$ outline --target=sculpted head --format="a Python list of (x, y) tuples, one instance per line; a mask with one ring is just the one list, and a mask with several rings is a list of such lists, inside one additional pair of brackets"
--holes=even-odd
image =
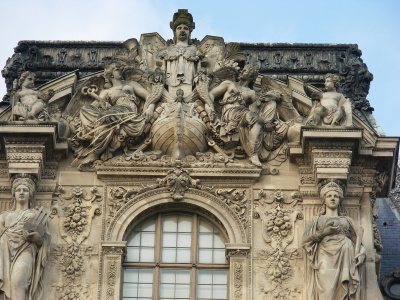
[(339, 90), (340, 86), (339, 81), (339, 77), (337, 75), (331, 74), (327, 74), (325, 77), (325, 87), (328, 91), (332, 88)]
[(113, 78), (118, 79), (122, 79), (122, 77), (120, 69), (118, 67), (117, 63), (113, 62), (108, 62), (107, 64), (106, 62), (104, 76), (108, 79)]
[(27, 71), (23, 73), (22, 74), (20, 77), (19, 82), (18, 82), (21, 87), (23, 86), (27, 88), (33, 88), (34, 86), (35, 78), (35, 74), (30, 71)]
[(17, 202), (20, 201), (28, 201), (31, 205), (34, 198), (36, 187), (34, 180), (28, 175), (20, 174), (22, 175), (17, 175), (12, 182), (12, 194)]
[(174, 33), (174, 40), (175, 44), (179, 39), (181, 41), (190, 40), (190, 35), (193, 30), (195, 27), (195, 22), (193, 22), (193, 18), (191, 14), (190, 13), (189, 14), (187, 9), (180, 9), (174, 14), (173, 19), (170, 23), (170, 26)]
[(339, 216), (340, 215), (345, 215), (345, 211), (342, 205), (343, 194), (344, 196), (343, 190), (337, 183), (333, 182), (329, 182), (329, 183), (323, 186), (320, 192), (320, 195), (322, 203), (322, 208), (319, 214), (321, 215), (325, 214), (326, 210), (327, 207), (331, 209), (338, 209)]
[(250, 64), (246, 64), (248, 65), (245, 65), (241, 72), (239, 76), (239, 80), (242, 79), (246, 80), (249, 79), (252, 81), (256, 79), (258, 75), (259, 69), (256, 65)]

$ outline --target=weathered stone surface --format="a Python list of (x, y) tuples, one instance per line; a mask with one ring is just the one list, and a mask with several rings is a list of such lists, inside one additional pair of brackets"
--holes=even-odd
[[(38, 90), (28, 87), (29, 99), (38, 101), (40, 93), (55, 92), (47, 104), (48, 119), (12, 117), (14, 105), (0, 112), (0, 207), (1, 217), (12, 213), (10, 179), (25, 173), (39, 182), (35, 200), (52, 214), (47, 231), (52, 236), (48, 264), (42, 272), (43, 299), (120, 299), (132, 291), (123, 288), (125, 270), (145, 269), (157, 274), (166, 268), (191, 270), (191, 300), (196, 298), (198, 272), (216, 267), (198, 259), (200, 249), (211, 245), (197, 245), (194, 237), (189, 264), (166, 263), (162, 255), (162, 232), (158, 231), (150, 261), (126, 261), (132, 251), (132, 230), (150, 218), (176, 213), (206, 220), (220, 231), (226, 242), (221, 248), (227, 261), (214, 269), (227, 272), (226, 299), (322, 299), (326, 291), (312, 289), (312, 285), (327, 286), (332, 299), (360, 294), (361, 299), (382, 299), (377, 282), (382, 245), (377, 225), (376, 197), (387, 197), (393, 177), (399, 138), (381, 137), (378, 125), (373, 125), (366, 97), (372, 76), (360, 58), (361, 53), (355, 45), (279, 44), (263, 44), (225, 43), (222, 37), (207, 36), (200, 41), (189, 38), (195, 27), (192, 15), (186, 10), (179, 10), (170, 23), (175, 38), (167, 41), (157, 33), (142, 34), (140, 41), (133, 38), (123, 42), (55, 42), (21, 41), (3, 71), (11, 97), (12, 82), (28, 69), (35, 73)], [(310, 251), (310, 247), (332, 250), (328, 238), (341, 242), (345, 253), (335, 270), (344, 276), (335, 279), (314, 269), (311, 260), (322, 253)], [(160, 296), (161, 279), (155, 275), (151, 290), (155, 299)], [(351, 280), (349, 293), (342, 289), (342, 282), (347, 275)], [(14, 93), (22, 103), (26, 100), (15, 88)], [(322, 198), (327, 208), (319, 214)], [(325, 78), (326, 92), (321, 90)], [(27, 285), (34, 286), (35, 280), (30, 280)]]

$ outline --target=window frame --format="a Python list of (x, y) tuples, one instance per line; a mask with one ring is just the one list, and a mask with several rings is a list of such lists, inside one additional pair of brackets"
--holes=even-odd
[[(229, 260), (223, 264), (209, 263), (198, 263), (199, 253), (199, 233), (200, 219), (201, 219), (210, 224), (215, 228), (217, 228), (221, 237), (225, 242), (225, 250), (227, 245), (229, 242), (228, 235), (219, 224), (197, 213), (186, 211), (163, 211), (155, 214), (150, 217), (143, 218), (130, 228), (129, 233), (126, 237), (126, 241), (133, 234), (133, 230), (139, 225), (148, 220), (155, 218), (155, 231), (154, 254), (154, 262), (122, 262), (122, 285), (124, 282), (124, 270), (128, 268), (133, 269), (153, 269), (152, 299), (160, 299), (161, 273), (161, 269), (190, 270), (190, 283), (194, 282), (196, 284), (190, 284), (190, 288), (189, 299), (197, 299), (198, 274), (198, 270), (227, 270), (227, 299), (229, 299), (230, 274), (229, 270), (230, 266)], [(192, 217), (191, 248), (190, 263), (170, 263), (162, 262), (162, 223), (164, 215), (184, 215)], [(123, 299), (123, 292), (121, 295)]]

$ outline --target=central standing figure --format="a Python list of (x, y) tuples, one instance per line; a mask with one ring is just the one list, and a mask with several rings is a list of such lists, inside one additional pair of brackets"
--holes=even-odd
[(185, 97), (191, 93), (193, 85), (193, 81), (197, 68), (197, 64), (201, 57), (201, 53), (195, 45), (190, 45), (190, 35), (195, 26), (192, 15), (188, 11), (187, 9), (179, 9), (177, 13), (174, 14), (173, 21), (169, 24), (174, 33), (174, 44), (165, 49), (160, 51), (157, 56), (158, 59), (164, 61), (164, 67), (166, 71), (166, 82), (170, 95), (175, 95), (178, 89), (183, 89)]

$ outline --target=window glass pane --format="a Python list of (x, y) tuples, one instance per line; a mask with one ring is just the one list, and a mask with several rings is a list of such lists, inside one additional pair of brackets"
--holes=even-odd
[(134, 283), (138, 282), (138, 270), (136, 269), (125, 269), (124, 272), (124, 282), (134, 282)]
[(190, 270), (161, 270), (160, 299), (189, 299), (190, 289)]
[(175, 270), (163, 270), (161, 274), (161, 283), (174, 283), (175, 281)]
[(219, 234), (215, 234), (214, 237), (214, 247), (217, 248), (224, 248), (225, 250), (225, 243), (224, 241)]
[(213, 257), (213, 251), (210, 249), (203, 249), (199, 248), (199, 263), (212, 263)]
[(198, 298), (207, 299), (211, 299), (212, 295), (212, 290), (211, 285), (199, 285), (198, 288), (198, 294), (197, 292)]
[(175, 293), (175, 298), (178, 299), (189, 299), (190, 291), (190, 286), (189, 284), (185, 285), (181, 284), (177, 284), (176, 286)]
[(137, 284), (128, 283), (124, 283), (123, 286), (123, 295), (131, 297), (137, 297)]
[(186, 232), (191, 233), (192, 229), (192, 222), (193, 216), (180, 215), (179, 218), (178, 228), (178, 232)]
[(154, 237), (155, 239), (155, 233), (153, 232), (142, 232), (141, 235), (141, 246), (154, 246), (154, 241), (155, 243)]
[(152, 297), (152, 284), (139, 284), (138, 287), (138, 296), (141, 297)]
[(226, 260), (225, 251), (224, 249), (218, 249), (213, 251), (213, 263), (219, 264), (223, 264), (227, 262)]
[(140, 249), (140, 262), (153, 262), (154, 260), (154, 248), (142, 247)]
[(191, 245), (191, 234), (189, 233), (179, 233), (178, 235), (177, 246), (180, 247), (190, 247)]
[(227, 271), (223, 270), (214, 271), (212, 270), (198, 270), (198, 280), (197, 299), (202, 300), (207, 300), (216, 299), (220, 300), (223, 299), (227, 299)]
[(205, 233), (200, 233), (199, 236), (199, 247), (202, 248), (212, 248), (213, 246), (213, 235), (208, 233), (204, 234)]
[(200, 232), (211, 232), (212, 234), (213, 230), (213, 226), (210, 224), (202, 220), (200, 220), (200, 224), (199, 229)]
[(145, 222), (141, 227), (141, 230), (144, 231), (153, 231), (154, 233), (155, 229), (155, 220), (157, 219), (153, 218), (152, 220), (146, 221)]
[(161, 298), (168, 299), (174, 299), (175, 284), (161, 284), (160, 295)]
[(129, 247), (128, 246), (127, 251), (126, 261), (131, 262), (139, 262), (139, 248), (133, 248)]
[(140, 232), (135, 232), (132, 236), (130, 240), (128, 240), (128, 242), (127, 246), (140, 246)]
[(227, 295), (227, 287), (224, 285), (214, 285), (213, 288), (213, 299), (226, 299)]
[(190, 263), (190, 254), (191, 256), (190, 248), (178, 248), (177, 253), (177, 261), (175, 262), (182, 263)]
[(174, 247), (173, 249), (169, 248), (164, 248), (162, 251), (162, 261), (165, 262), (176, 262), (176, 250)]
[(176, 270), (176, 282), (180, 284), (190, 284), (190, 271), (188, 270)]
[(139, 282), (142, 283), (152, 283), (153, 281), (153, 270), (140, 269), (139, 272)]
[(212, 271), (206, 270), (200, 270), (198, 273), (198, 284), (212, 284), (213, 282), (213, 276)]
[(177, 222), (178, 216), (176, 215), (167, 215), (163, 217), (163, 231), (166, 232), (177, 232)]
[(151, 299), (152, 297), (153, 269), (124, 269), (123, 293), (123, 297), (129, 299), (140, 299), (136, 297), (143, 297), (146, 299)]
[(163, 247), (176, 247), (177, 245), (177, 234), (175, 233), (163, 233)]
[(227, 284), (227, 271), (213, 271), (213, 284)]

